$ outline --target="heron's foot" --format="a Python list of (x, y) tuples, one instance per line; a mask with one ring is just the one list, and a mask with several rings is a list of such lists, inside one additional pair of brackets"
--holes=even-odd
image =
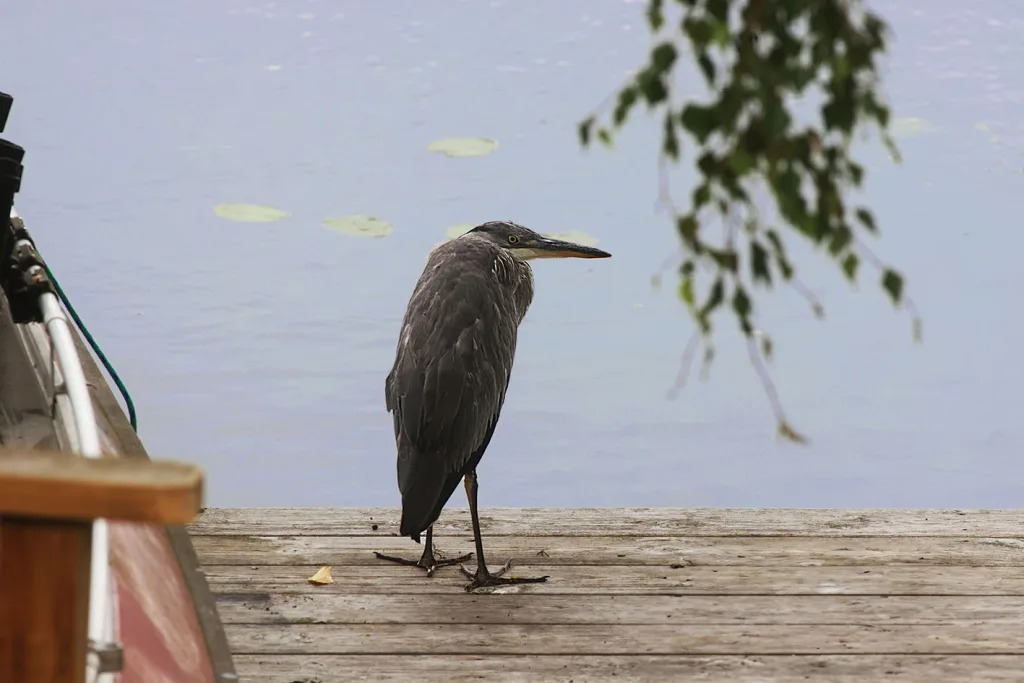
[(460, 569), (463, 574), (471, 582), (464, 588), (468, 593), (478, 588), (491, 587), (503, 585), (542, 583), (547, 582), (548, 576), (534, 577), (508, 577), (502, 576), (511, 568), (512, 561), (508, 560), (498, 571), (490, 572), (485, 565), (478, 565), (475, 575), (460, 564)]
[(375, 551), (375, 556), (379, 559), (397, 563), (402, 565), (419, 567), (425, 570), (428, 577), (431, 577), (437, 568), (444, 566), (459, 565), (463, 562), (470, 560), (474, 555), (470, 553), (457, 557), (446, 559), (437, 559), (432, 552), (426, 552), (417, 560), (412, 560), (395, 556), (386, 555)]

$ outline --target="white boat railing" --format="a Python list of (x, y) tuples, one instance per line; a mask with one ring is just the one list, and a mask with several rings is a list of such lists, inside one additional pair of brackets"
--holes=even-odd
[[(61, 406), (68, 406), (70, 414), (69, 443), (66, 448), (88, 458), (98, 458), (102, 456), (101, 438), (91, 397), (69, 321), (57, 296), (51, 292), (44, 292), (38, 297), (46, 335), (40, 335), (48, 346), (49, 366), (53, 404), (59, 414)], [(97, 519), (93, 523), (88, 626), (89, 650), (87, 677), (88, 683), (112, 683), (114, 674), (119, 667), (110, 665), (109, 655), (117, 653), (115, 617), (114, 609), (116, 600), (110, 569), (109, 534), (107, 520)], [(55, 413), (54, 420), (60, 420), (63, 416)], [(16, 218), (16, 213), (12, 208), (11, 217)]]

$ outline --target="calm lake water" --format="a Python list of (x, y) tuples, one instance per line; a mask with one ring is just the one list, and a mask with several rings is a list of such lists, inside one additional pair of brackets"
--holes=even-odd
[[(885, 85), (899, 117), (925, 118), (935, 130), (900, 140), (906, 162), (897, 168), (874, 147), (864, 152), (871, 171), (868, 196), (885, 234), (875, 251), (907, 272), (910, 292), (925, 319), (925, 344), (912, 345), (909, 316), (892, 311), (869, 268), (858, 292), (851, 291), (829, 265), (803, 260), (802, 278), (827, 305), (828, 318), (818, 322), (798, 293), (782, 288), (763, 306), (762, 320), (777, 342), (773, 375), (791, 421), (814, 440), (808, 448), (779, 443), (768, 401), (728, 320), (719, 323), (719, 354), (708, 381), (691, 383), (675, 401), (667, 398), (691, 329), (669, 273), (660, 292), (650, 278), (677, 243), (666, 217), (655, 212), (657, 126), (638, 120), (614, 151), (579, 151), (574, 125), (619, 85), (649, 47), (642, 4), (618, 0), (411, 2), (184, 0), (165, 2), (38, 0), (0, 3), (0, 88), (17, 96), (6, 136), (28, 148), (20, 207), (49, 263), (134, 394), (144, 440), (155, 455), (196, 460), (209, 470), (209, 505), (397, 505), (392, 424), (383, 404), (383, 389), (406, 300), (430, 250), (452, 225), (508, 218), (545, 232), (586, 231), (615, 256), (606, 262), (546, 262), (536, 265), (537, 297), (524, 325), (505, 411), (480, 472), (483, 505), (1021, 506), (1024, 482), (1021, 323), (1024, 182), (1024, 5), (994, 0), (876, 2), (897, 33)], [(429, 141), (448, 136), (492, 136), (502, 147), (489, 157), (456, 160), (426, 152)], [(394, 224), (395, 232), (382, 240), (351, 237), (325, 230), (322, 219), (349, 214), (376, 215)], [(293, 214), (270, 224), (229, 222), (214, 215), (213, 206), (228, 202), (266, 204)]]

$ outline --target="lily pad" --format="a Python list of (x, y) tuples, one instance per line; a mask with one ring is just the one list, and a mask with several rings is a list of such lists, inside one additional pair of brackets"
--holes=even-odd
[(476, 227), (474, 224), (460, 224), (449, 227), (446, 231), (446, 234), (449, 238), (454, 239), (459, 237)]
[(896, 137), (910, 137), (936, 132), (939, 128), (925, 119), (914, 117), (902, 117), (893, 119), (890, 128), (891, 133)]
[(588, 246), (592, 247), (597, 245), (598, 239), (593, 236), (581, 231), (570, 231), (562, 233), (551, 233), (546, 235), (549, 237), (575, 243), (584, 246)]
[(266, 206), (247, 204), (219, 204), (214, 207), (215, 214), (224, 219), (242, 222), (250, 222), (267, 223), (276, 221), (291, 216), (288, 212)]
[(332, 231), (351, 236), (381, 238), (393, 233), (393, 226), (385, 221), (375, 217), (359, 215), (351, 215), (349, 216), (328, 218), (323, 221), (323, 226)]
[(498, 141), (488, 138), (445, 138), (434, 141), (427, 145), (427, 150), (434, 153), (443, 154), (450, 157), (470, 157), (483, 156), (491, 153), (498, 149)]

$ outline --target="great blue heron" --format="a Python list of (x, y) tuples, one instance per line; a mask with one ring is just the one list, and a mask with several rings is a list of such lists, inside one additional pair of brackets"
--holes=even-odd
[(503, 584), (543, 582), (546, 578), (504, 578), (511, 561), (495, 572), (489, 572), (484, 556), (477, 506), (478, 483), (475, 470), (488, 445), (499, 418), (514, 361), (518, 327), (532, 301), (535, 289), (529, 259), (566, 257), (607, 258), (611, 254), (595, 248), (549, 238), (509, 221), (488, 222), (433, 249), (411, 296), (401, 327), (394, 365), (385, 382), (386, 405), (393, 418), (397, 449), (398, 486), (402, 496), (401, 534), (419, 542), (422, 531), (427, 531), (423, 554), (417, 561), (375, 553), (379, 558), (424, 568), (430, 576), (437, 567), (465, 562), (473, 554), (438, 561), (433, 552), (432, 526), (460, 481), (464, 479), (471, 515), (477, 559), (476, 575), (461, 569), (471, 582), (466, 589)]

